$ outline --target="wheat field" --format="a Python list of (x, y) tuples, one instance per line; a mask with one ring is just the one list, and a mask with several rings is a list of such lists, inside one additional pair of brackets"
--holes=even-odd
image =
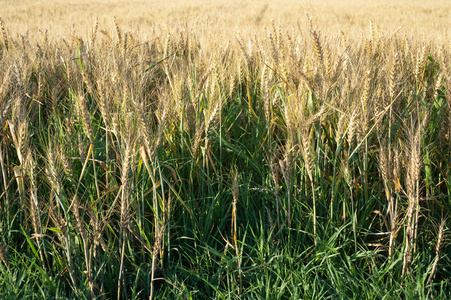
[(170, 1), (12, 1), (0, 0), (0, 298), (79, 299), (447, 299), (451, 298), (449, 229), (451, 176), (451, 39), (447, 31), (451, 26), (451, 3), (447, 1), (322, 1)]

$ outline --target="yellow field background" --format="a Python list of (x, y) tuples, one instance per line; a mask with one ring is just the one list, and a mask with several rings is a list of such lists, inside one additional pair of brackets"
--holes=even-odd
[(115, 15), (119, 23), (126, 29), (145, 32), (155, 26), (179, 26), (183, 24), (193, 27), (199, 27), (206, 32), (226, 35), (241, 32), (251, 34), (252, 30), (259, 29), (272, 21), (283, 26), (295, 26), (298, 21), (305, 22), (305, 10), (309, 13), (319, 27), (333, 33), (341, 31), (361, 35), (367, 27), (370, 19), (382, 30), (389, 32), (402, 28), (401, 32), (410, 35), (420, 34), (432, 38), (443, 35), (446, 29), (451, 27), (451, 1), (446, 0), (428, 1), (415, 0), (407, 1), (375, 1), (353, 0), (335, 1), (331, 0), (305, 1), (284, 0), (280, 1), (206, 1), (199, 0), (187, 1), (180, 0), (168, 1), (157, 0), (151, 1), (123, 0), (109, 1), (105, 0), (89, 1), (85, 0), (77, 1), (48, 0), (38, 1), (25, 0), (13, 1), (1, 0), (0, 15), (8, 29), (15, 33), (21, 33), (27, 31), (49, 30), (53, 33), (64, 34), (74, 24), (77, 30), (82, 32), (91, 29), (97, 18), (102, 28), (106, 29), (112, 25), (112, 19)]

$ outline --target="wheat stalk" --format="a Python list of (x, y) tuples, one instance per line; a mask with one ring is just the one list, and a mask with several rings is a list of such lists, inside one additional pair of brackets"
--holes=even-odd
[(444, 230), (446, 223), (447, 219), (442, 219), (439, 228), (437, 236), (437, 241), (435, 247), (435, 252), (436, 256), (434, 260), (433, 266), (427, 282), (426, 285), (430, 284), (432, 279), (434, 279), (436, 274), (438, 262), (440, 258), (441, 254), (441, 250), (442, 248), (445, 235), (444, 234)]
[(238, 181), (238, 171), (234, 170), (232, 174), (232, 194), (233, 198), (232, 207), (231, 230), (231, 234), (233, 238), (233, 245), (237, 259), (238, 263), (239, 278), (240, 284), (238, 290), (238, 294), (241, 294), (242, 286), (242, 280), (241, 261), (242, 261), (239, 257), (239, 250), (237, 240), (237, 206), (239, 194)]
[(417, 54), (417, 57), (415, 63), (415, 67), (414, 74), (417, 81), (421, 81), (422, 79), (422, 73), (425, 68), (426, 58), (427, 45), (425, 43), (423, 46), (420, 54)]
[(238, 37), (235, 37), (235, 39), (237, 42), (242, 53), (245, 58), (246, 65), (249, 66), (251, 64), (251, 60), (247, 52), (242, 43)]
[[(141, 128), (141, 136), (143, 137), (144, 141), (144, 142), (149, 153), (154, 153), (154, 144), (152, 143), (153, 137), (153, 133), (151, 129), (150, 125), (146, 116), (145, 116), (143, 108), (141, 104), (135, 101), (134, 104), (140, 122)], [(151, 161), (154, 157), (150, 157)]]
[(409, 132), (409, 138), (408, 149), (405, 150), (408, 154), (407, 171), (406, 178), (407, 196), (409, 203), (406, 214), (407, 218), (406, 237), (406, 243), (403, 261), (403, 268), (402, 273), (403, 275), (410, 272), (410, 266), (412, 259), (412, 255), (414, 254), (416, 246), (416, 235), (417, 225), (420, 207), (419, 204), (419, 186), (420, 174), (422, 166), (421, 147), (421, 123), (415, 126), (417, 127), (412, 126)]
[(397, 79), (397, 74), (400, 62), (398, 52), (395, 52), (393, 60), (392, 67), (390, 74), (389, 90), (389, 94), (391, 99), (394, 99), (396, 93)]
[(7, 252), (2, 244), (1, 240), (0, 242), (0, 258), (3, 263), (7, 269), (10, 274), (11, 274), (11, 271), (9, 267), (8, 257)]
[(113, 18), (114, 25), (116, 30), (116, 32), (118, 39), (118, 44), (121, 45), (122, 43), (122, 34), (119, 26), (115, 16)]
[(118, 281), (118, 300), (120, 299), (121, 295), (121, 283), (124, 279), (124, 264), (125, 247), (126, 241), (125, 242), (126, 229), (128, 228), (129, 218), (129, 189), (128, 189), (131, 160), (131, 140), (125, 140), (124, 145), (121, 170), (121, 198), (120, 219), (119, 242), (121, 249), (121, 254), (120, 267)]
[(38, 249), (40, 256), (43, 269), (45, 269), (45, 265), (44, 256), (41, 243), (42, 232), (41, 228), (41, 224), (40, 211), (38, 199), (36, 183), (35, 164), (35, 160), (32, 154), (30, 149), (28, 149), (27, 157), (26, 162), (27, 160), (27, 171), (29, 179), (30, 185), (29, 191), (30, 197), (30, 214), (32, 218), (33, 230), (34, 228), (36, 240), (37, 238)]
[(320, 37), (319, 35), (313, 27), (312, 20), (310, 16), (306, 13), (305, 12), (308, 22), (308, 24), (310, 35), (311, 40), (313, 45), (315, 49), (315, 53), (317, 61), (317, 63), (322, 70), (324, 71), (324, 58), (322, 46), (320, 41)]
[(61, 240), (64, 244), (64, 248), (66, 251), (66, 258), (69, 264), (69, 274), (72, 282), (76, 291), (78, 292), (78, 290), (74, 274), (74, 267), (72, 257), (71, 241), (69, 237), (69, 229), (67, 228), (68, 222), (68, 212), (66, 207), (62, 202), (62, 186), (60, 180), (59, 171), (55, 154), (55, 146), (50, 142), (47, 149), (47, 170), (46, 168), (47, 177), (51, 183), (53, 194), (57, 200), (59, 205), (58, 210), (59, 212), (59, 209), (63, 210), (63, 216), (59, 213), (52, 209), (51, 210), (56, 227), (58, 228), (60, 232), (59, 236)]
[(151, 279), (151, 289), (149, 297), (149, 300), (153, 300), (154, 288), (153, 282), (155, 281), (156, 262), (156, 258), (161, 249), (162, 243), (163, 238), (166, 226), (161, 226), (160, 230), (158, 231), (156, 236), (152, 253), (152, 258)]
[(85, 97), (83, 95), (79, 95), (77, 98), (78, 100), (79, 110), (81, 114), (81, 120), (86, 134), (91, 144), (94, 140), (94, 133), (91, 120)]
[(2, 34), (3, 40), (4, 45), (6, 50), (8, 51), (9, 50), (8, 37), (4, 23), (2, 19), (0, 17), (0, 30)]
[(5, 118), (7, 114), (12, 101), (12, 97), (11, 97), (7, 100), (5, 100), (9, 89), (11, 77), (11, 68), (8, 68), (4, 74), (1, 86), (0, 87), (0, 124), (4, 123), (3, 122), (4, 117)]

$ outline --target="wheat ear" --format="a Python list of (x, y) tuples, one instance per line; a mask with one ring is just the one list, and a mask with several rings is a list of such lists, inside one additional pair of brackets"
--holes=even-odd
[(410, 265), (412, 260), (412, 256), (416, 245), (415, 238), (416, 235), (417, 221), (419, 213), (419, 188), (420, 174), (422, 165), (421, 150), (421, 124), (414, 126), (412, 123), (412, 127), (409, 132), (409, 136), (408, 149), (405, 150), (408, 156), (406, 180), (407, 196), (409, 203), (407, 211), (406, 243), (403, 262), (402, 276), (410, 272)]
[(1, 18), (0, 19), (0, 29), (2, 34), (4, 45), (6, 50), (8, 50), (8, 46), (9, 46), (8, 42), (8, 38), (7, 34), (6, 29), (3, 22)]
[(435, 248), (436, 257), (435, 258), (431, 272), (426, 285), (429, 285), (431, 281), (435, 276), (439, 259), (440, 259), (442, 244), (443, 246), (444, 234), (444, 228), (446, 224), (446, 219), (442, 219), (441, 223), (440, 223), (438, 232), (437, 241)]
[(124, 147), (125, 147), (122, 161), (121, 172), (121, 181), (122, 185), (121, 194), (121, 201), (120, 220), (119, 243), (121, 250), (121, 254), (120, 267), (118, 281), (118, 300), (121, 298), (121, 282), (123, 282), (124, 269), (124, 265), (125, 245), (126, 244), (125, 240), (126, 228), (128, 228), (129, 217), (128, 210), (129, 212), (128, 190), (129, 172), (131, 156), (131, 142), (126, 139)]

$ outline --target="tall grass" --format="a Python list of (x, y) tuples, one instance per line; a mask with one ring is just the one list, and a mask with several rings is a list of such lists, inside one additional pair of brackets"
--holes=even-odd
[(32, 297), (123, 299), (159, 298), (210, 299), (293, 299), (382, 298), (388, 295), (396, 299), (425, 298), (444, 299), (450, 296), (448, 221), (450, 212), (451, 54), (448, 42), (379, 33), (372, 24), (361, 40), (321, 34), (311, 17), (297, 28), (279, 28), (274, 22), (254, 36), (227, 41), (204, 41), (189, 27), (156, 31), (149, 41), (123, 30), (114, 19), (114, 33), (99, 29), (97, 21), (90, 35), (81, 38), (75, 31), (62, 38), (36, 40), (11, 36), (2, 22), (0, 46), (0, 160), (1, 179), (0, 208), (0, 295), (4, 298)]

